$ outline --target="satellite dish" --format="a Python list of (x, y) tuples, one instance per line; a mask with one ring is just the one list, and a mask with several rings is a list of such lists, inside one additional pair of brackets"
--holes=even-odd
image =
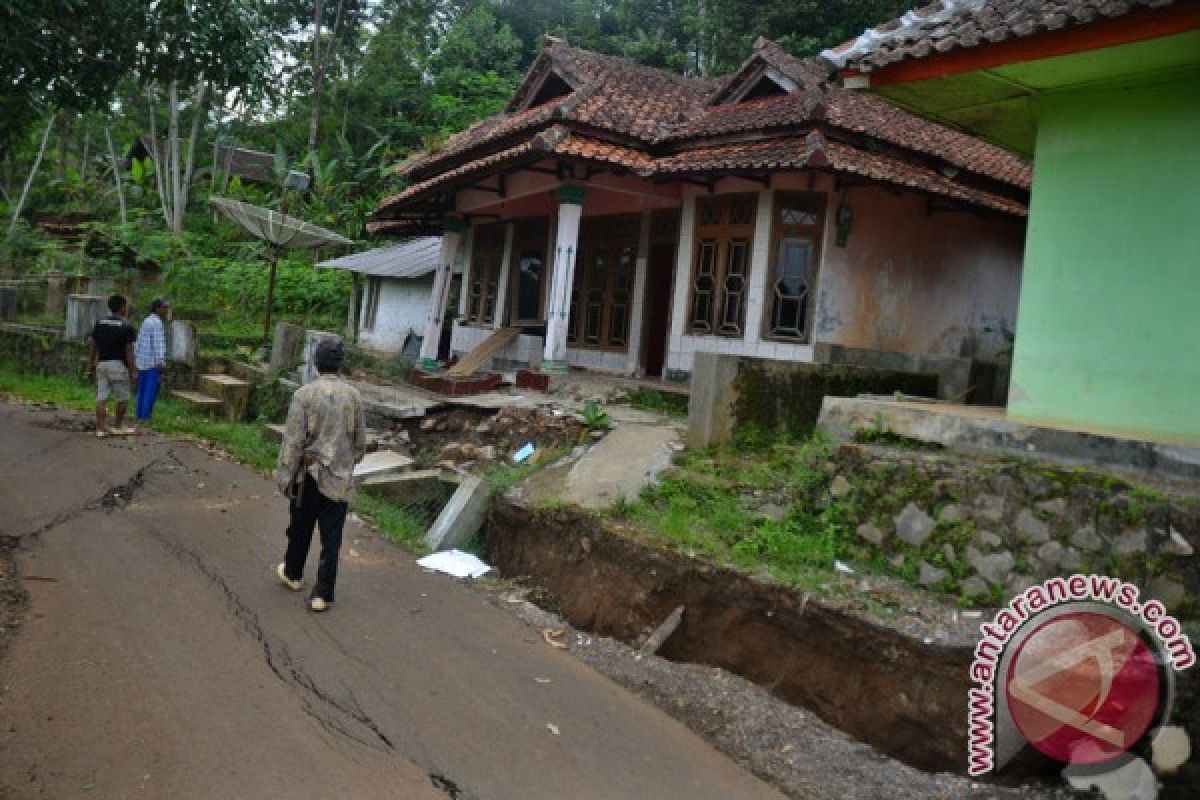
[(311, 250), (334, 246), (352, 246), (355, 242), (341, 235), (292, 216), (266, 208), (223, 197), (210, 197), (210, 203), (230, 220), (255, 237), (271, 244), (270, 268), (263, 341), (264, 348), (269, 346), (277, 261), (280, 252), (285, 249)]

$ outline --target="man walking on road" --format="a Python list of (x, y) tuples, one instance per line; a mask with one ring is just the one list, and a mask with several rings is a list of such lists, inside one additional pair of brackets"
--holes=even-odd
[(335, 600), (335, 588), (343, 528), (353, 490), (353, 469), (366, 452), (366, 434), (362, 401), (357, 390), (337, 376), (345, 357), (341, 342), (326, 340), (317, 346), (313, 359), (319, 378), (295, 392), (291, 402), (275, 475), (276, 483), (282, 493), (290, 499), (290, 522), (287, 532), (288, 543), (284, 562), (276, 567), (278, 579), (292, 591), (301, 591), (304, 568), (315, 527), (319, 527), (321, 546), (316, 582), (308, 600), (308, 607), (314, 611), (324, 611)]
[(151, 305), (151, 312), (143, 322), (138, 334), (135, 346), (136, 365), (138, 377), (138, 385), (135, 409), (135, 416), (139, 423), (145, 424), (150, 420), (159, 389), (162, 371), (166, 362), (166, 341), (164, 323), (169, 310), (169, 304), (161, 298), (156, 298)]
[(130, 395), (131, 382), (136, 380), (136, 363), (134, 353), (134, 343), (137, 336), (136, 331), (128, 320), (128, 310), (126, 297), (115, 293), (108, 300), (109, 315), (98, 321), (94, 327), (89, 346), (89, 375), (96, 381), (97, 389), (95, 412), (96, 420), (96, 437), (105, 438), (110, 432), (106, 425), (107, 404), (110, 394), (115, 398), (116, 406), (113, 433), (123, 435), (133, 431), (123, 427), (124, 418)]

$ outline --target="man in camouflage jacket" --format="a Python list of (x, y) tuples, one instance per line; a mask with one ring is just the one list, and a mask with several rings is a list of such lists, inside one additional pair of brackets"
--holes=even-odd
[(284, 562), (277, 566), (277, 576), (283, 584), (294, 591), (301, 591), (304, 568), (315, 527), (320, 529), (321, 548), (316, 581), (308, 600), (309, 609), (322, 612), (333, 602), (343, 528), (354, 486), (353, 469), (366, 452), (366, 434), (362, 401), (357, 390), (337, 376), (345, 357), (341, 342), (325, 341), (318, 345), (313, 359), (319, 378), (295, 392), (291, 403), (274, 479), (281, 492), (290, 499), (290, 522), (287, 532), (288, 543)]

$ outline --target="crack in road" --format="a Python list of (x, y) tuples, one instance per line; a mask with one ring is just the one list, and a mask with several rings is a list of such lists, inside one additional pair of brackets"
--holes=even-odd
[(21, 534), (0, 534), (0, 546), (13, 547), (22, 547), (27, 540), (35, 540), (52, 530), (70, 522), (88, 512), (100, 510), (111, 511), (126, 507), (142, 487), (148, 474), (164, 462), (170, 460), (175, 466), (184, 467), (173, 448), (158, 456), (140, 468), (127, 480), (122, 483), (110, 486), (99, 496), (77, 507), (60, 512), (36, 529)]
[[(199, 554), (168, 538), (159, 530), (150, 530), (151, 536), (183, 563), (189, 563), (221, 590), (242, 628), (257, 642), (262, 645), (266, 664), (279, 680), (300, 689), (306, 694), (304, 710), (318, 722), (327, 732), (347, 738), (361, 745), (391, 751), (395, 749), (394, 743), (381, 728), (365, 711), (351, 692), (347, 699), (340, 699), (321, 687), (313, 677), (295, 660), (286, 646), (272, 641), (263, 628), (258, 615), (229, 584), (222, 574), (208, 564)], [(370, 738), (357, 735), (342, 722), (322, 711), (322, 707), (337, 712), (370, 732)]]
[[(302, 691), (302, 709), (328, 733), (369, 748), (390, 752), (395, 751), (396, 745), (375, 720), (366, 713), (352, 691), (347, 689), (348, 698), (342, 699), (334, 696), (320, 685), (296, 660), (285, 645), (271, 640), (264, 630), (258, 614), (239, 595), (220, 572), (207, 563), (201, 555), (172, 539), (156, 528), (148, 528), (149, 535), (182, 563), (191, 565), (222, 592), (238, 623), (262, 648), (266, 665), (281, 682)], [(146, 484), (147, 479), (153, 471), (168, 463), (174, 467), (187, 468), (172, 448), (143, 465), (124, 482), (109, 486), (97, 497), (76, 507), (56, 514), (37, 529), (19, 534), (0, 534), (0, 547), (20, 547), (87, 513), (101, 511), (108, 513), (128, 507)], [(454, 800), (478, 800), (475, 796), (440, 771), (426, 773), (434, 787)], [(351, 728), (346, 719), (370, 733), (365, 736)], [(334, 637), (329, 637), (347, 657), (352, 657)]]

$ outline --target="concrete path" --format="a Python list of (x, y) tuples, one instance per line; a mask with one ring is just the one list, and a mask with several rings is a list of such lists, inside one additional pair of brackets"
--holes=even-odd
[(564, 502), (590, 509), (609, 508), (622, 497), (632, 500), (665, 469), (670, 466), (672, 457), (680, 445), (679, 431), (671, 426), (634, 424), (618, 425), (576, 462), (566, 474), (561, 497)]
[(0, 404), (0, 529), (6, 537), (22, 537), (19, 565), (32, 601), (25, 624), (0, 664), (0, 796), (7, 798), (317, 798), (573, 798), (775, 798), (779, 796), (675, 722), (562, 652), (546, 647), (537, 631), (492, 606), (470, 588), (416, 569), (409, 554), (352, 525), (348, 527), (337, 605), (321, 617), (303, 610), (301, 597), (276, 584), (271, 571), (283, 548), (284, 507), (267, 481), (187, 444), (151, 439), (114, 441), (53, 429), (54, 415)]

